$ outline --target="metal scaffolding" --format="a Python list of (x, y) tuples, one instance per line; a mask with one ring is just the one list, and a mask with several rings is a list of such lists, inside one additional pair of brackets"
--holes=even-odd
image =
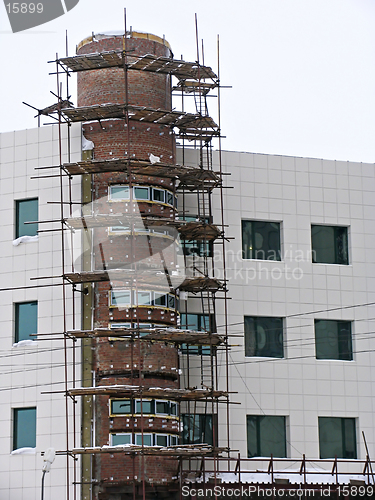
[[(92, 475), (92, 457), (97, 454), (122, 454), (143, 457), (149, 455), (174, 458), (179, 461), (176, 495), (180, 496), (187, 466), (190, 472), (193, 456), (198, 476), (200, 460), (209, 455), (213, 460), (229, 452), (229, 425), (228, 338), (226, 325), (218, 333), (216, 328), (217, 294), (221, 294), (223, 315), (227, 324), (227, 290), (225, 272), (225, 245), (223, 199), (223, 175), (221, 161), (220, 126), (209, 116), (206, 98), (211, 89), (220, 89), (220, 77), (210, 68), (201, 63), (197, 37), (197, 62), (186, 62), (171, 58), (128, 53), (127, 41), (133, 34), (126, 31), (126, 15), (122, 50), (74, 56), (55, 59), (58, 103), (39, 112), (57, 120), (59, 133), (60, 164), (41, 168), (57, 168), (60, 185), (60, 221), (38, 221), (58, 223), (61, 233), (63, 301), (63, 336), (65, 355), (66, 449), (57, 452), (66, 456), (67, 474), (67, 500), (72, 496), (76, 500), (80, 486), (83, 499), (94, 498), (92, 487), (102, 482)], [(170, 218), (157, 217), (141, 212), (140, 219), (145, 231), (150, 233), (159, 228), (177, 231), (183, 249), (197, 242), (204, 250), (190, 254), (184, 250), (185, 279), (177, 281), (167, 270), (168, 294), (185, 295), (178, 308), (176, 299), (171, 317), (174, 322), (179, 315), (189, 315), (191, 301), (198, 299), (201, 314), (210, 320), (198, 329), (161, 323), (151, 327), (141, 326), (135, 312), (143, 305), (137, 303), (129, 305), (130, 325), (115, 329), (93, 328), (92, 317), (88, 318), (95, 286), (101, 283), (122, 282), (137, 290), (137, 285), (146, 285), (157, 290), (160, 277), (151, 267), (143, 269), (136, 265), (114, 268), (93, 269), (90, 248), (83, 242), (83, 260), (78, 270), (73, 257), (67, 260), (67, 238), (73, 248), (74, 233), (79, 230), (86, 235), (98, 228), (123, 227), (131, 237), (138, 235), (133, 216), (125, 213), (105, 214), (95, 213), (90, 209), (92, 176), (110, 172), (127, 174), (130, 188), (134, 174), (171, 179), (182, 208)], [(79, 162), (71, 163), (69, 129), (73, 122), (101, 121), (108, 119), (122, 119), (126, 125), (136, 121), (167, 126), (175, 137), (182, 140), (182, 164), (166, 164), (127, 157), (97, 161), (88, 154)], [(95, 418), (95, 400), (105, 397), (145, 398), (168, 398), (179, 403), (179, 413), (174, 417), (180, 436), (175, 446), (145, 446), (143, 425), (141, 430), (142, 444), (127, 446), (94, 446), (92, 425)], [(172, 90), (184, 98), (194, 98), (197, 113), (146, 108), (128, 103), (128, 74), (133, 71), (163, 73), (178, 80)], [(124, 104), (107, 104), (73, 108), (70, 100), (68, 83), (71, 73), (100, 70), (104, 68), (117, 68), (124, 71), (125, 100)], [(94, 341), (130, 341), (131, 357), (138, 362), (128, 370), (134, 383), (130, 386), (93, 384), (91, 375)], [(144, 375), (141, 360), (141, 344), (150, 343), (173, 344), (178, 349), (180, 370), (175, 379), (179, 381), (180, 388), (147, 388), (142, 385)], [(189, 416), (212, 414), (212, 443), (181, 443), (182, 403)], [(225, 445), (219, 447), (217, 425), (219, 402), (228, 408), (224, 411), (226, 431)], [(221, 245), (225, 279), (216, 278), (213, 243)], [(185, 148), (192, 146), (199, 152), (199, 167), (185, 165)], [(192, 356), (200, 361), (201, 371), (199, 375), (201, 387), (191, 387)], [(73, 176), (82, 176), (82, 200), (71, 199)], [(213, 221), (213, 191), (219, 191), (221, 220)], [(81, 326), (76, 324), (74, 305), (80, 293), (84, 312)], [(225, 373), (219, 382), (217, 359), (218, 348), (225, 351)], [(81, 342), (83, 368), (81, 374), (76, 374), (75, 366), (77, 343)], [(147, 498), (144, 475), (140, 491), (134, 486), (128, 498)], [(73, 306), (73, 324), (67, 325), (67, 311), (72, 307), (65, 291), (67, 286), (72, 288)], [(63, 161), (62, 126), (68, 129), (68, 161)], [(212, 141), (218, 139), (219, 172), (214, 170)], [(191, 196), (195, 196), (196, 215), (193, 220), (187, 208)], [(87, 417), (78, 423), (76, 413), (77, 402), (81, 399), (81, 413)], [(66, 76), (66, 98), (62, 97), (62, 76)], [(68, 367), (68, 349), (73, 351), (73, 367)], [(73, 216), (77, 203), (82, 205), (81, 216)], [(82, 427), (81, 444), (77, 443), (77, 429)], [(123, 128), (130, 146), (129, 125)], [(133, 469), (133, 477), (130, 483), (138, 483)], [(81, 456), (81, 475), (77, 468)]]

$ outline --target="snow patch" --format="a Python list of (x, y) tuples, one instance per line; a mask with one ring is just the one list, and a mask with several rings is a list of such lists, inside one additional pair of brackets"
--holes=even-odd
[(38, 239), (38, 235), (32, 236), (28, 236), (24, 235), (26, 236), (22, 236), (12, 241), (13, 246), (17, 246), (23, 243), (37, 242), (39, 238)]
[(32, 340), (23, 340), (16, 343), (14, 343), (12, 347), (14, 348), (26, 346), (32, 346), (30, 345), (36, 346), (38, 345), (36, 341)]
[[(272, 483), (272, 478), (266, 469), (262, 470), (257, 469), (256, 471), (241, 470), (241, 483), (244, 484), (268, 484)], [(330, 471), (311, 469), (306, 468), (306, 484), (312, 484), (316, 483), (323, 484), (332, 484), (336, 482), (336, 477)], [(288, 470), (279, 471), (274, 473), (274, 479), (278, 479), (289, 480), (289, 484), (300, 484), (303, 479), (303, 474), (301, 474), (299, 469), (286, 469)], [(239, 479), (238, 473), (230, 472), (227, 473), (219, 472), (216, 477), (221, 479), (221, 483), (237, 483)], [(339, 484), (349, 484), (350, 480), (364, 480), (364, 475), (352, 474), (348, 475), (344, 474), (338, 474), (338, 480)], [(210, 473), (205, 476), (205, 482), (209, 481), (209, 479), (214, 477), (214, 473)], [(203, 477), (199, 477), (190, 482), (203, 483)]]
[(36, 448), (26, 447), (22, 448), (20, 448), (12, 451), (11, 454), (12, 455), (35, 455), (36, 453)]
[(83, 151), (92, 150), (94, 149), (94, 145), (93, 141), (86, 139), (82, 134), (82, 149)]
[(160, 162), (160, 157), (152, 154), (151, 152), (149, 156), (149, 157), (151, 164), (154, 164)]

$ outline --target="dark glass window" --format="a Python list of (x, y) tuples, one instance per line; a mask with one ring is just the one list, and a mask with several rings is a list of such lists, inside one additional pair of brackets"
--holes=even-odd
[[(197, 331), (204, 332), (212, 332), (215, 330), (212, 328), (214, 317), (206, 314), (193, 314), (181, 313), (180, 317), (181, 319), (181, 328), (184, 329)], [(182, 344), (182, 352), (191, 354), (202, 355), (210, 355), (211, 350), (209, 346), (198, 346)]]
[[(194, 444), (203, 443), (213, 445), (214, 443), (213, 425), (213, 421), (212, 414), (182, 414), (183, 426), (183, 431), (182, 436), (183, 444)], [(215, 445), (217, 441), (215, 438)]]
[(178, 445), (178, 437), (176, 436), (170, 435), (170, 445), (173, 446)]
[(173, 402), (170, 402), (170, 415), (173, 416), (177, 416), (178, 414), (178, 407), (177, 403)]
[(321, 359), (349, 360), (353, 359), (352, 343), (351, 322), (347, 321), (327, 320), (315, 320), (315, 336), (316, 358)]
[(357, 458), (356, 431), (354, 418), (324, 417), (319, 417), (318, 422), (319, 432), (320, 459), (330, 458), (334, 458), (355, 459)]
[(281, 416), (269, 416), (259, 415), (261, 416), (247, 415), (247, 438), (248, 456), (249, 458), (259, 456), (268, 457), (272, 455), (279, 458), (286, 458), (286, 434), (285, 417)]
[(164, 203), (165, 199), (165, 191), (160, 189), (152, 188), (153, 197), (153, 201), (156, 201)]
[(349, 265), (348, 252), (348, 228), (335, 226), (312, 225), (311, 229), (312, 245), (312, 262), (316, 263), (337, 264)]
[(149, 200), (149, 188), (147, 187), (134, 187), (134, 198), (138, 200)]
[(166, 203), (172, 206), (174, 205), (174, 199), (173, 194), (167, 191), (166, 192)]
[(176, 306), (175, 296), (171, 295), (168, 295), (168, 308), (174, 309)]
[(148, 414), (153, 414), (154, 412), (154, 401), (152, 400), (136, 400), (135, 407), (135, 413), (141, 414), (139, 413)]
[(26, 447), (36, 448), (36, 407), (31, 407), (29, 408), (18, 408), (13, 410), (13, 450)]
[[(143, 445), (146, 446), (152, 446), (153, 442), (153, 435), (151, 434), (143, 434)], [(141, 446), (142, 444), (142, 434), (136, 434), (135, 437), (135, 444)]]
[(193, 241), (181, 240), (183, 252), (183, 254), (189, 256), (189, 255), (204, 256), (208, 257), (212, 256), (212, 246), (209, 242), (201, 241)]
[(154, 292), (154, 305), (157, 306), (166, 306), (167, 304), (167, 295), (158, 292)]
[(169, 415), (170, 413), (170, 405), (169, 401), (155, 401), (155, 414), (162, 414)]
[(242, 251), (244, 259), (249, 259), (272, 260), (281, 261), (280, 233), (280, 223), (276, 222), (254, 221), (242, 220)]
[(118, 415), (125, 414), (130, 414), (132, 413), (132, 409), (131, 400), (111, 400), (111, 414), (115, 415), (120, 414)]
[(284, 358), (283, 341), (283, 318), (267, 317), (254, 317), (244, 316), (245, 342), (245, 356), (249, 357), (254, 356)]
[(155, 437), (155, 444), (156, 446), (160, 446), (167, 447), (168, 445), (168, 435), (164, 435), (158, 434)]
[(37, 223), (31, 224), (25, 224), (25, 222), (34, 221), (38, 221), (38, 198), (29, 199), (16, 201), (16, 238), (23, 236), (33, 236), (37, 235), (38, 225)]
[(36, 337), (30, 335), (37, 333), (38, 308), (36, 300), (31, 302), (17, 303), (15, 305), (15, 343), (19, 342), (23, 340), (35, 340)]

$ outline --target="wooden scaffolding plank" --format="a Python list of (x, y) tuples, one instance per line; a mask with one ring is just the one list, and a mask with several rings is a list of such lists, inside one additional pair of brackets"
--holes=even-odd
[[(201, 444), (187, 445), (179, 445), (167, 447), (153, 446), (144, 446), (128, 444), (126, 445), (108, 446), (79, 448), (74, 448), (69, 452), (74, 455), (89, 454), (101, 454), (106, 453), (115, 454), (113, 453), (152, 455), (176, 457), (188, 457), (211, 456), (220, 454), (228, 451), (228, 448), (216, 448), (210, 445)], [(65, 452), (58, 451), (57, 454), (64, 454)]]
[[(198, 65), (194, 62), (188, 62), (181, 60), (172, 59), (167, 57), (158, 57), (151, 54), (147, 54), (139, 57), (135, 56), (128, 56), (129, 62), (128, 69), (155, 72), (174, 75), (180, 80), (191, 79), (211, 79), (216, 80), (217, 76), (209, 66)], [(70, 57), (60, 58), (59, 62), (74, 72), (108, 68), (119, 67), (123, 67), (124, 63), (123, 51), (116, 50), (99, 53), (86, 54)]]
[(179, 389), (155, 387), (146, 387), (130, 385), (110, 385), (106, 386), (84, 387), (77, 387), (67, 390), (68, 395), (72, 396), (95, 395), (112, 396), (128, 398), (135, 398), (139, 397), (150, 398), (170, 398), (177, 401), (192, 401), (205, 400), (209, 398), (217, 399), (228, 396), (228, 392), (208, 389)]
[(64, 219), (64, 222), (70, 227), (74, 229), (85, 229), (103, 227), (123, 226), (125, 231), (135, 225), (134, 232), (144, 229), (153, 228), (165, 229), (174, 228), (180, 233), (182, 239), (190, 241), (212, 241), (220, 237), (221, 233), (220, 229), (215, 225), (197, 221), (172, 220), (160, 217), (152, 217), (128, 214), (97, 214), (95, 215)]
[(185, 343), (195, 345), (209, 346), (211, 345), (216, 346), (224, 342), (224, 337), (214, 333), (185, 330), (173, 328), (120, 328), (87, 330), (72, 330), (67, 332), (68, 335), (77, 338), (104, 338), (111, 337), (121, 339), (137, 338), (139, 334), (141, 341), (157, 341), (174, 343), (178, 344)]

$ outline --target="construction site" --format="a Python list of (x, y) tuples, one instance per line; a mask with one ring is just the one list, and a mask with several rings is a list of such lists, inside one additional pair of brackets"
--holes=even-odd
[[(203, 42), (199, 38), (196, 19), (196, 60), (190, 62), (175, 57), (166, 38), (130, 29), (125, 16), (123, 32), (95, 33), (78, 43), (76, 56), (58, 56), (51, 63), (56, 103), (36, 112), (39, 124), (42, 118), (53, 122), (56, 164), (46, 164), (42, 159), (34, 171), (40, 189), (52, 182), (57, 196), (49, 200), (51, 217), (24, 220), (42, 237), (54, 237), (61, 257), (59, 273), (32, 275), (33, 283), (48, 288), (48, 282), (61, 291), (60, 327), (29, 334), (32, 340), (16, 333), (16, 344), (31, 348), (37, 341), (61, 346), (61, 381), (42, 390), (40, 398), (62, 399), (65, 441), (55, 450), (65, 477), (61, 479), (67, 500), (156, 500), (215, 496), (264, 496), (373, 497), (373, 463), (369, 454), (375, 441), (369, 400), (330, 405), (339, 385), (355, 379), (359, 388), (364, 378), (350, 340), (336, 351), (310, 330), (332, 327), (341, 346), (352, 331), (345, 323), (357, 320), (346, 303), (315, 305), (316, 316), (311, 315), (310, 299), (302, 295), (318, 264), (340, 264), (344, 273), (349, 260), (344, 254), (342, 233), (338, 261), (316, 260), (297, 264), (301, 278), (281, 282), (271, 273), (284, 263), (289, 222), (299, 209), (270, 208), (267, 214), (252, 204), (258, 195), (253, 186), (281, 185), (285, 170), (294, 175), (305, 168), (304, 159), (222, 151), (220, 41), (217, 39), (217, 60), (206, 65)], [(47, 449), (15, 437), (22, 400), (12, 403), (13, 452), (34, 448), (43, 457)], [(326, 222), (311, 215), (307, 238), (301, 245), (310, 248), (312, 229)], [(305, 351), (301, 339), (315, 337), (316, 352)], [(34, 297), (24, 295), (11, 299), (17, 304), (37, 304)], [(70, 94), (70, 78), (77, 77), (77, 104)], [(39, 403), (27, 400), (22, 406), (32, 411)], [(16, 234), (16, 238), (36, 238), (33, 232)], [(355, 368), (338, 368), (338, 363), (358, 363)], [(256, 180), (261, 170), (269, 172), (267, 179)], [(36, 199), (34, 194), (16, 196), (20, 199)], [(270, 187), (267, 202), (276, 203)], [(309, 159), (309, 168), (316, 168), (315, 160)], [(239, 254), (242, 266), (239, 272), (236, 259)], [(367, 356), (362, 367), (372, 366)]]

